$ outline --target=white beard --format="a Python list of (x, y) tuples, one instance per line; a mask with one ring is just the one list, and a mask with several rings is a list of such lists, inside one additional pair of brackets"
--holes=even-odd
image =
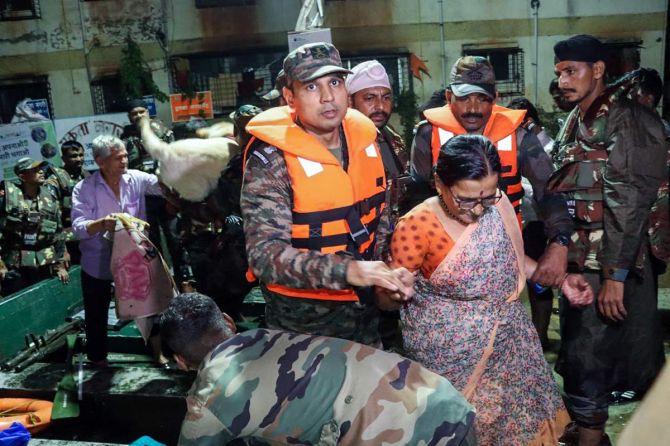
[(176, 141), (168, 144), (157, 137), (151, 129), (149, 119), (142, 119), (140, 126), (141, 135), (144, 146), (148, 153), (160, 163), (159, 177), (161, 182), (174, 189), (186, 200), (197, 202), (203, 200), (215, 189), (220, 176), (232, 157), (238, 153), (240, 149), (236, 142), (228, 138), (220, 137), (212, 137), (207, 139), (191, 138)]

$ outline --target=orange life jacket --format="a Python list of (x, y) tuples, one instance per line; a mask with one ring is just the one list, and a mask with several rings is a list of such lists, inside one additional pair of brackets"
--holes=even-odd
[[(371, 255), (376, 227), (385, 204), (385, 187), (386, 183), (382, 158), (375, 142), (377, 133), (376, 126), (357, 110), (349, 109), (342, 123), (348, 149), (348, 164), (346, 172), (335, 156), (315, 138), (295, 123), (288, 107), (277, 107), (266, 111), (251, 120), (246, 128), (249, 133), (263, 142), (280, 150), (286, 163), (293, 193), (293, 217), (291, 243), (294, 248), (302, 250), (315, 250), (324, 253), (350, 252), (359, 258), (368, 259)], [(314, 299), (344, 301), (357, 301), (358, 297), (353, 288), (342, 290), (320, 289), (316, 290), (296, 289), (277, 284), (268, 284), (267, 289), (286, 296)], [(252, 140), (245, 151), (245, 163), (255, 146)]]
[[(493, 104), (492, 113), (483, 131), (483, 135), (490, 139), (497, 148), (500, 157), (502, 170), (499, 183), (499, 187), (508, 197), (519, 217), (520, 215), (520, 206), (523, 193), (520, 173), (518, 169), (516, 131), (525, 116), (525, 110), (513, 110)], [(433, 166), (437, 163), (440, 147), (454, 136), (467, 133), (453, 114), (449, 106), (445, 106), (424, 111), (425, 118), (433, 125), (431, 141), (432, 159)]]

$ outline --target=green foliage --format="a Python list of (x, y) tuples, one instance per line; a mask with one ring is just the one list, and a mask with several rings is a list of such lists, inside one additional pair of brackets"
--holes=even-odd
[(407, 147), (411, 147), (412, 142), (414, 135), (414, 127), (416, 123), (417, 109), (417, 96), (410, 90), (405, 90), (398, 95), (395, 110), (399, 117), (401, 125), (403, 128), (402, 135)]
[(146, 95), (153, 95), (156, 100), (163, 102), (167, 101), (168, 96), (160, 90), (153, 80), (151, 68), (144, 59), (139, 45), (128, 35), (126, 38), (126, 45), (122, 52), (121, 64), (120, 68), (121, 88), (124, 95), (128, 98), (140, 98)]

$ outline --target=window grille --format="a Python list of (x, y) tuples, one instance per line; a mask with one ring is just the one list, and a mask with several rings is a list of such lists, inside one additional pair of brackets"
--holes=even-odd
[(496, 79), (496, 89), (501, 97), (520, 96), (525, 95), (524, 70), (524, 54), (522, 49), (517, 47), (493, 48), (485, 48), (465, 45), (463, 48), (463, 56), (467, 55), (484, 57), (488, 59), (493, 67)]
[(36, 19), (41, 17), (39, 0), (0, 0), (0, 21), (11, 21)]

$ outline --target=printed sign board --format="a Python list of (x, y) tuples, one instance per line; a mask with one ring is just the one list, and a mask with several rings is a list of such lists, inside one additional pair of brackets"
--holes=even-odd
[(48, 103), (46, 99), (36, 99), (32, 100), (28, 100), (26, 103), (27, 106), (36, 113), (41, 115), (47, 119), (51, 119)]
[(58, 119), (54, 121), (58, 144), (58, 147), (67, 140), (75, 140), (81, 143), (85, 149), (84, 170), (95, 170), (98, 168), (93, 159), (91, 149), (91, 144), (95, 137), (104, 134), (109, 134), (120, 137), (123, 131), (123, 126), (130, 124), (126, 113), (116, 113), (112, 114), (97, 115), (71, 118)]
[(150, 117), (155, 117), (157, 113), (156, 108), (156, 101), (153, 95), (146, 95), (148, 96), (143, 96), (142, 98), (146, 104)]
[(331, 29), (327, 28), (298, 32), (288, 32), (288, 42), (289, 52), (305, 44), (312, 43), (323, 42), (332, 43)]
[(26, 122), (4, 125), (0, 125), (0, 179), (12, 179), (16, 177), (13, 170), (14, 165), (18, 159), (28, 156), (36, 160), (43, 159), (55, 165), (62, 166), (53, 121), (37, 121), (35, 122)]
[(195, 98), (189, 98), (180, 94), (174, 94), (170, 95), (170, 102), (172, 118), (173, 122), (187, 121), (192, 117), (199, 117), (205, 119), (213, 119), (213, 107), (211, 91), (196, 92)]

